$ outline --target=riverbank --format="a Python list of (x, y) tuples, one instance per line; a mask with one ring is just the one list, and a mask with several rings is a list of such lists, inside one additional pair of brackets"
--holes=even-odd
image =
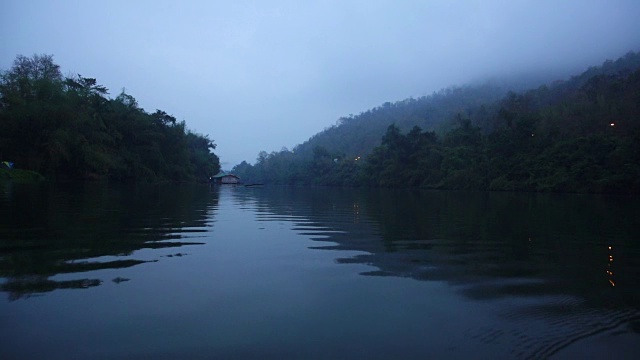
[(17, 181), (24, 182), (36, 182), (45, 180), (45, 177), (37, 172), (28, 170), (16, 169), (0, 169), (0, 181), (7, 180)]

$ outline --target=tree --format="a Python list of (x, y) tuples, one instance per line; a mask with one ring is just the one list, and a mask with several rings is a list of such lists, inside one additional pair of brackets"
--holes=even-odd
[(0, 91), (3, 108), (10, 104), (19, 105), (32, 102), (37, 99), (42, 100), (47, 99), (55, 95), (60, 88), (62, 77), (59, 66), (53, 62), (53, 56), (44, 54), (39, 55), (35, 54), (31, 58), (20, 55), (17, 56), (10, 70), (2, 73)]
[(107, 98), (108, 90), (95, 79), (79, 75), (62, 78), (60, 68), (50, 55), (35, 55), (30, 58), (18, 56), (10, 70), (0, 72), (0, 156), (4, 159), (10, 159), (19, 167), (38, 171), (53, 178), (80, 179), (141, 179), (204, 180), (219, 169), (219, 159), (213, 152), (215, 145), (208, 137), (187, 131), (185, 121), (177, 122), (174, 117), (161, 110), (151, 114), (140, 108), (135, 98), (123, 91), (114, 99)]

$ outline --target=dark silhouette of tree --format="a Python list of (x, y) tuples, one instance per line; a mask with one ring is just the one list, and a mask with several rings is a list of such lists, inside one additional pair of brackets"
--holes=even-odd
[(140, 108), (134, 97), (122, 91), (115, 99), (109, 99), (107, 88), (99, 84), (96, 79), (79, 75), (64, 78), (51, 55), (35, 55), (31, 58), (19, 55), (10, 69), (2, 72), (0, 76), (0, 157), (14, 162), (17, 167), (38, 171), (51, 178), (63, 179), (166, 180), (204, 180), (219, 170), (219, 159), (212, 151), (216, 146), (208, 137), (187, 131), (185, 123), (176, 121), (174, 117), (159, 109), (151, 115)]

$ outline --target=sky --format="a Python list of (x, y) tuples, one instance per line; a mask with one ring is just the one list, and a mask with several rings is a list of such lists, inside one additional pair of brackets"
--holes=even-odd
[(387, 102), (428, 95), (440, 89), (495, 78), (540, 72), (563, 74), (579, 73), (608, 59), (615, 59), (630, 51), (640, 51), (640, 0), (478, 0), (474, 1), (404, 0), (249, 1), (75, 0), (1, 0), (0, 5), (0, 69), (9, 69), (16, 55), (51, 54), (64, 73), (92, 77), (108, 88), (113, 99), (124, 89), (149, 113), (159, 109), (185, 121), (190, 131), (208, 135), (217, 145), (216, 152), (225, 170), (244, 160), (253, 164), (260, 151), (280, 151), (284, 146), (290, 149), (337, 122), (340, 117), (354, 115)]

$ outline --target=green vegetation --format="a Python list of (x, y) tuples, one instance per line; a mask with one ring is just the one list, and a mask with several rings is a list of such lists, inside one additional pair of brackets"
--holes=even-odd
[(54, 63), (51, 55), (35, 55), (31, 57), (17, 56), (11, 68), (0, 73), (0, 159), (15, 162), (15, 167), (39, 172), (49, 178), (59, 180), (85, 179), (203, 181), (219, 170), (219, 158), (210, 151), (216, 148), (214, 142), (205, 136), (188, 131), (184, 121), (180, 122), (174, 117), (161, 110), (149, 114), (138, 106), (135, 98), (123, 91), (114, 99), (110, 99), (106, 88), (98, 84), (96, 79), (80, 76), (62, 77), (59, 65)]
[[(261, 152), (254, 166), (244, 162), (234, 168), (236, 174), (251, 181), (267, 183), (391, 187), (421, 187), (425, 188), (573, 192), (640, 192), (640, 186), (640, 80), (640, 54), (630, 53), (616, 61), (608, 61), (566, 81), (560, 81), (521, 93), (509, 92), (499, 100), (482, 103), (482, 93), (493, 96), (498, 92), (480, 88), (468, 88), (439, 93), (427, 98), (384, 105), (355, 117), (341, 120), (340, 124), (315, 136), (292, 151), (285, 150), (269, 154)], [(378, 126), (387, 119), (386, 131), (376, 146), (368, 150), (372, 132), (364, 130), (368, 121), (372, 121), (372, 128)], [(438, 116), (439, 121), (428, 122), (429, 114), (447, 114)], [(431, 131), (423, 131), (420, 125), (425, 123)]]
[(0, 169), (0, 181), (5, 180), (9, 180), (23, 182), (32, 182), (41, 181), (45, 178), (40, 174), (36, 172), (27, 170), (17, 169)]

